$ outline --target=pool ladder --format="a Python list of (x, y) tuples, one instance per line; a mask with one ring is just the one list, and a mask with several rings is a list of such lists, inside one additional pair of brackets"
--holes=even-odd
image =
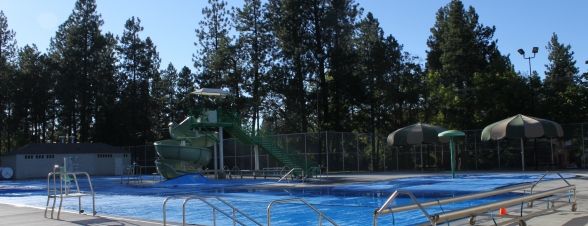
[[(82, 214), (84, 211), (81, 206), (81, 198), (84, 196), (92, 196), (92, 215), (96, 216), (95, 205), (95, 196), (90, 175), (86, 172), (64, 172), (56, 171), (60, 168), (57, 165), (52, 172), (48, 173), (47, 180), (47, 199), (44, 217), (48, 218), (49, 208), (51, 211), (50, 218), (53, 219), (54, 217), (55, 208), (57, 199), (59, 199), (59, 204), (56, 219), (60, 219), (60, 214), (64, 198), (78, 198), (78, 213)], [(90, 191), (86, 192), (81, 191), (78, 181), (77, 175), (85, 175), (88, 182)], [(59, 179), (59, 184), (56, 183)], [(52, 204), (50, 205), (51, 200)]]
[[(517, 223), (521, 226), (526, 226), (526, 219), (543, 214), (548, 211), (554, 210), (567, 205), (571, 205), (571, 212), (577, 211), (576, 194), (576, 187), (568, 182), (560, 173), (554, 173), (566, 184), (559, 187), (537, 192), (534, 192), (534, 188), (550, 173), (546, 172), (541, 178), (534, 182), (521, 185), (517, 185), (486, 192), (472, 194), (422, 203), (418, 202), (413, 193), (409, 191), (399, 190), (394, 191), (381, 207), (374, 210), (373, 219), (373, 226), (378, 226), (378, 216), (418, 209), (425, 217), (430, 225), (436, 225), (455, 220), (469, 217), (469, 225), (476, 225), (476, 216), (489, 216), (496, 225), (505, 225), (513, 223)], [(504, 194), (521, 190), (524, 192), (523, 196), (466, 208), (454, 211), (431, 214), (426, 211), (425, 207), (438, 206), (442, 207), (443, 204), (453, 203), (477, 199)], [(501, 215), (487, 214), (487, 212), (509, 207), (513, 206), (520, 204), (520, 215), (515, 215), (505, 214)], [(547, 208), (527, 215), (523, 216), (524, 203), (527, 203), (527, 208), (533, 208), (533, 202), (544, 200), (547, 204)], [(412, 200), (413, 204), (394, 207), (390, 207), (399, 195), (407, 195)], [(496, 223), (495, 217), (512, 218), (503, 222)], [(567, 201), (557, 201), (563, 197), (567, 197)], [(556, 203), (564, 203), (560, 205), (556, 205)]]
[[(264, 226), (262, 224), (250, 216), (240, 210), (230, 203), (219, 197), (188, 196), (183, 198), (182, 207), (182, 226), (186, 225), (186, 206), (189, 201), (194, 200), (199, 200), (208, 206), (212, 208), (212, 221), (214, 226), (217, 226), (217, 212), (231, 219), (233, 225), (251, 225)], [(332, 219), (303, 199), (299, 198), (294, 198), (290, 199), (286, 199), (274, 200), (267, 205), (267, 226), (271, 226), (271, 210), (274, 205), (281, 204), (298, 202), (303, 204), (318, 215), (318, 225), (323, 225), (323, 219), (335, 226), (339, 225)], [(177, 197), (168, 197), (164, 200), (162, 209), (163, 221), (163, 226), (167, 225), (166, 208), (168, 201)], [(220, 206), (216, 205), (209, 201), (209, 199), (220, 201), (222, 204), (231, 209), (231, 214), (221, 209)], [(238, 219), (237, 213), (242, 215), (249, 221), (248, 224)]]

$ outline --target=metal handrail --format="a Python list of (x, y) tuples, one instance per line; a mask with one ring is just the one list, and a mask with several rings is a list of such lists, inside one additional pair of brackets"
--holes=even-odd
[(413, 202), (416, 207), (416, 208), (420, 209), (424, 216), (429, 220), (432, 225), (433, 223), (432, 218), (424, 208), (422, 204), (418, 202), (418, 201), (412, 192), (400, 190), (396, 190), (385, 202), (380, 208), (375, 211), (374, 210), (373, 225), (376, 226), (378, 221), (377, 220), (378, 215), (385, 214), (383, 213), (382, 213), (384, 209), (385, 208), (393, 202), (395, 198), (402, 194), (404, 195), (408, 195)]
[[(479, 198), (483, 198), (492, 196), (530, 188), (531, 192), (531, 195), (516, 199), (519, 203), (521, 199), (525, 202), (529, 202), (529, 206), (532, 206), (532, 201), (546, 197), (540, 195), (545, 195), (547, 191), (543, 191), (536, 196), (532, 196), (533, 189), (551, 172), (545, 172), (537, 181), (521, 185), (513, 186), (491, 191), (467, 195), (439, 200), (419, 203), (414, 199), (415, 204), (407, 205), (391, 208), (387, 208), (396, 198), (400, 192), (398, 190), (391, 194), (382, 206), (374, 211), (373, 226), (377, 225), (377, 220), (378, 216), (391, 213), (416, 209), (420, 209), (425, 213), (424, 207), (428, 207), (432, 206), (465, 201)], [(557, 188), (553, 193), (547, 193), (548, 196), (564, 190), (573, 190), (575, 200), (575, 186), (570, 184), (560, 173), (556, 173), (566, 184), (566, 186)], [(473, 207), (468, 209), (468, 216), (472, 216), (472, 213), (478, 213), (482, 210), (487, 210), (483, 208)], [(434, 225), (436, 222), (440, 222), (438, 215), (433, 216), (432, 218), (426, 215), (429, 222)], [(503, 206), (506, 205), (503, 203), (511, 204), (510, 199), (502, 202), (496, 202)], [(488, 210), (491, 210), (494, 206), (493, 204)], [(446, 217), (442, 217), (441, 220), (446, 219)], [(511, 202), (516, 204), (518, 202)], [(406, 191), (401, 192), (405, 193)], [(453, 213), (458, 211), (454, 211)], [(538, 197), (540, 198), (533, 198)]]
[(303, 199), (301, 198), (294, 198), (290, 199), (286, 199), (274, 200), (270, 202), (267, 208), (267, 226), (271, 226), (271, 209), (274, 204), (282, 203), (289, 203), (297, 201), (301, 202), (311, 209), (312, 210), (317, 214), (318, 214), (319, 220), (319, 221), (318, 225), (322, 225), (322, 221), (323, 217), (325, 219), (333, 225), (338, 226), (338, 224), (332, 219)]
[[(246, 224), (237, 219), (236, 213), (239, 213), (245, 217), (256, 225), (261, 226), (262, 224), (257, 221), (228, 202), (218, 197), (207, 197), (212, 198), (218, 200), (232, 209), (232, 214), (229, 214), (222, 210), (218, 207), (211, 203), (206, 200), (206, 197), (196, 196), (188, 196), (184, 198), (182, 205), (182, 225), (186, 225), (186, 205), (188, 201), (196, 199), (201, 201), (213, 209), (212, 218), (213, 216), (213, 225), (216, 225), (216, 213), (217, 211), (224, 215), (233, 221), (233, 225), (239, 224), (240, 225), (246, 225)], [(165, 199), (163, 205), (162, 209), (163, 221), (163, 226), (167, 225), (166, 208), (167, 204), (169, 200), (176, 197), (170, 196)]]
[(302, 171), (302, 169), (300, 168), (293, 168), (289, 171), (276, 182), (281, 182), (282, 180), (286, 178), (290, 175), (296, 170), (298, 170)]
[(437, 223), (466, 217), (473, 216), (477, 213), (482, 213), (501, 208), (501, 207), (510, 206), (518, 204), (547, 197), (560, 192), (572, 190), (575, 190), (575, 185), (569, 185), (565, 186), (544, 191), (530, 195), (507, 200), (496, 202), (461, 210), (454, 211), (446, 213), (434, 215), (429, 220), (433, 222), (432, 225), (436, 225)]
[[(53, 198), (53, 202), (51, 214), (51, 218), (53, 218), (54, 211), (57, 197), (61, 198), (60, 199), (59, 207), (58, 208), (57, 219), (59, 219), (63, 200), (63, 198), (74, 197), (78, 197), (78, 209), (81, 214), (81, 196), (88, 195), (92, 195), (92, 215), (95, 216), (97, 212), (95, 210), (95, 195), (90, 175), (86, 172), (62, 172), (56, 171), (57, 167), (55, 167), (53, 171), (48, 173), (47, 180), (47, 191), (48, 197), (45, 210), (44, 216), (47, 217), (47, 213), (49, 206), (49, 202), (51, 198)], [(88, 181), (89, 185), (90, 193), (81, 192), (77, 177), (77, 175), (85, 175)], [(65, 188), (64, 185), (64, 178), (67, 178), (68, 176), (72, 176), (76, 187), (76, 193), (70, 193), (68, 182), (65, 182)], [(59, 195), (57, 191), (56, 177), (58, 175), (60, 176)], [(53, 187), (51, 187), (51, 177), (53, 180)], [(51, 194), (51, 190), (53, 190), (53, 194)]]

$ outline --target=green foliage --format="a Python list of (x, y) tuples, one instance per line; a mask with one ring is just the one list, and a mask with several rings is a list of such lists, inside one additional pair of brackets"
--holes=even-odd
[[(142, 37), (143, 28), (139, 18), (132, 17), (125, 22), (123, 34), (119, 37), (101, 31), (102, 21), (94, 0), (77, 0), (71, 14), (52, 38), (49, 53), (43, 54), (33, 45), (17, 49), (13, 31), (9, 30), (6, 16), (0, 11), (0, 141), (0, 151), (5, 151), (29, 142), (52, 142), (63, 136), (83, 142), (104, 142), (117, 145), (132, 145), (162, 139), (167, 135), (165, 128), (169, 122), (177, 122), (197, 110), (219, 106), (207, 98), (190, 95), (197, 88), (226, 88), (232, 93), (219, 107), (238, 113), (247, 130), (256, 133), (280, 133), (318, 131), (350, 131), (371, 133), (360, 142), (371, 145), (370, 158), (379, 159), (384, 152), (375, 138), (383, 136), (400, 127), (420, 121), (458, 129), (477, 129), (497, 120), (520, 113), (551, 119), (564, 123), (585, 121), (588, 110), (588, 73), (579, 74), (570, 45), (561, 44), (554, 33), (547, 46), (550, 63), (546, 65), (545, 80), (535, 73), (528, 77), (517, 74), (506, 56), (500, 53), (494, 35), (495, 27), (482, 25), (474, 7), (466, 8), (460, 0), (453, 0), (439, 10), (427, 44), (428, 48), (424, 71), (418, 59), (403, 51), (403, 46), (391, 34), (386, 34), (373, 14), (365, 13), (353, 0), (316, 0), (308, 1), (286, 0), (245, 0), (241, 8), (229, 9), (224, 0), (209, 0), (203, 11), (204, 19), (197, 24), (193, 71), (185, 66), (178, 70), (171, 63), (160, 72), (160, 60), (156, 45), (149, 37)], [(378, 168), (382, 161), (377, 161), (373, 167)]]
[[(152, 86), (153, 81), (160, 81), (159, 66), (160, 60), (155, 46), (149, 37), (142, 39), (139, 35), (143, 29), (140, 18), (132, 17), (125, 22), (125, 29), (117, 47), (117, 52), (119, 56), (118, 73), (120, 100), (118, 106), (120, 119), (123, 124), (125, 132), (121, 135), (124, 139), (133, 144), (141, 144), (148, 140), (153, 140), (159, 133), (162, 122), (154, 121), (154, 119), (160, 120), (161, 103), (160, 96), (151, 96), (154, 95), (161, 95), (163, 91), (156, 85)], [(154, 114), (153, 110), (160, 110)]]
[[(479, 75), (479, 80), (508, 77), (507, 74), (512, 73), (512, 67), (506, 56), (502, 56), (497, 48), (496, 42), (493, 38), (495, 28), (486, 26), (479, 23), (479, 18), (473, 6), (466, 11), (461, 1), (454, 0), (437, 12), (436, 22), (427, 43), (430, 49), (427, 53), (428, 84), (430, 103), (437, 103), (437, 106), (429, 106), (432, 121), (453, 128), (470, 129), (477, 128), (478, 124), (475, 116), (485, 117), (492, 105), (488, 106), (477, 100), (489, 97), (482, 95), (476, 91), (491, 90), (491, 87), (478, 87), (474, 84), (475, 76)], [(495, 99), (495, 102), (507, 101), (505, 99)], [(478, 85), (482, 86), (486, 83), (478, 82)]]
[(554, 32), (546, 47), (549, 52), (548, 58), (550, 63), (546, 65), (545, 91), (549, 95), (546, 95), (546, 110), (553, 119), (564, 122), (578, 122), (585, 119), (586, 115), (585, 107), (586, 93), (586, 87), (581, 86), (581, 79), (578, 68), (575, 66), (576, 62), (573, 57), (574, 53), (571, 49), (571, 45), (565, 45), (559, 42), (557, 35)]

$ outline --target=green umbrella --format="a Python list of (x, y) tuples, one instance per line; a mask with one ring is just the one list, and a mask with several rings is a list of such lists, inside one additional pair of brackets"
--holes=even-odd
[(454, 137), (461, 137), (465, 136), (465, 133), (461, 131), (455, 130), (448, 130), (438, 134), (438, 137), (445, 137), (449, 138), (450, 148), (451, 168), (452, 173), (452, 177), (455, 178), (455, 153), (454, 155), (455, 151)]
[(421, 145), (420, 156), (421, 154), (421, 168), (423, 167), (422, 144), (447, 143), (447, 138), (441, 138), (437, 136), (440, 132), (446, 131), (447, 129), (438, 126), (422, 123), (417, 123), (396, 130), (388, 135), (387, 139), (387, 143), (394, 146), (413, 145), (417, 144)]
[(395, 146), (409, 145), (422, 144), (431, 144), (443, 142), (447, 142), (447, 139), (439, 138), (437, 135), (441, 132), (448, 130), (438, 126), (422, 123), (417, 123), (396, 130), (388, 135), (387, 140), (387, 144)]
[[(526, 116), (519, 114), (518, 115), (493, 123), (485, 127), (482, 132), (481, 137), (482, 141), (494, 140), (498, 140), (506, 138), (515, 139), (520, 139), (521, 143), (522, 166), (522, 170), (525, 171), (524, 158), (524, 153), (523, 138), (531, 138), (548, 137), (550, 138), (563, 136), (563, 130), (560, 124), (549, 120)], [(553, 157), (553, 150), (552, 155)]]

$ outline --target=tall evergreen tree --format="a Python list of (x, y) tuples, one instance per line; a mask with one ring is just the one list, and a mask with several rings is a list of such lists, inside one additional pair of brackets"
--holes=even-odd
[(435, 25), (431, 30), (431, 35), (427, 42), (429, 49), (427, 53), (427, 62), (426, 67), (428, 75), (427, 83), (429, 103), (426, 116), (436, 122), (449, 127), (466, 129), (477, 127), (475, 114), (469, 111), (480, 108), (476, 103), (478, 97), (473, 81), (476, 73), (489, 74), (498, 74), (508, 72), (512, 69), (506, 57), (501, 55), (497, 48), (496, 41), (493, 37), (496, 28), (485, 26), (479, 23), (477, 13), (472, 6), (466, 11), (462, 2), (458, 0), (453, 0), (437, 12)]
[(11, 135), (11, 131), (7, 125), (13, 108), (10, 102), (10, 93), (15, 87), (11, 85), (13, 80), (11, 79), (14, 75), (15, 71), (14, 64), (14, 59), (16, 56), (16, 47), (15, 32), (8, 27), (8, 21), (3, 12), (0, 9), (0, 124), (5, 125), (0, 128), (0, 153), (1, 153), (13, 147), (10, 137)]
[(166, 69), (162, 71), (162, 87), (166, 92), (164, 96), (165, 97), (163, 111), (162, 110), (163, 116), (163, 122), (168, 123), (172, 122), (176, 122), (180, 120), (177, 116), (177, 106), (178, 98), (177, 100), (178, 84), (179, 79), (178, 74), (175, 68), (171, 62)]
[(209, 0), (209, 6), (203, 8), (202, 12), (204, 19), (199, 22), (199, 28), (196, 29), (197, 42), (194, 43), (199, 48), (197, 52), (193, 57), (194, 67), (199, 70), (198, 77), (200, 83), (203, 87), (216, 88), (227, 85), (224, 82), (227, 76), (228, 65), (227, 62), (226, 49), (230, 48), (231, 41), (228, 34), (231, 26), (229, 18), (230, 12), (226, 7), (227, 3), (222, 0)]
[(263, 87), (267, 86), (267, 78), (271, 63), (270, 56), (272, 49), (272, 42), (273, 40), (271, 36), (269, 22), (265, 14), (264, 8), (260, 0), (246, 0), (243, 7), (236, 9), (234, 18), (236, 30), (240, 33), (237, 41), (241, 55), (244, 59), (242, 60), (245, 80), (245, 91), (249, 93), (252, 97), (251, 105), (252, 105), (251, 123), (254, 132), (259, 129), (260, 113), (263, 99), (269, 91)]
[(125, 116), (124, 119), (127, 133), (132, 143), (139, 144), (149, 140), (153, 140), (152, 115), (152, 106), (150, 87), (150, 80), (159, 76), (159, 57), (154, 44), (148, 36), (144, 41), (140, 36), (140, 33), (143, 29), (140, 18), (132, 17), (125, 22), (125, 30), (120, 40), (117, 49), (119, 56), (119, 84), (121, 84), (121, 108)]
[(20, 141), (23, 143), (18, 143), (19, 146), (28, 143), (42, 143), (48, 141), (46, 132), (48, 116), (46, 112), (49, 112), (51, 97), (50, 92), (52, 79), (46, 69), (44, 62), (45, 56), (38, 51), (35, 45), (31, 46), (27, 45), (20, 51), (18, 63), (19, 65), (19, 72), (14, 82), (17, 88), (13, 97), (13, 102), (15, 106), (14, 115), (15, 124), (18, 125), (17, 130), (21, 134)]
[(195, 76), (188, 67), (184, 66), (178, 74), (177, 90), (176, 97), (177, 103), (177, 107), (175, 107), (177, 116), (175, 117), (180, 120), (181, 120), (190, 115), (194, 111), (196, 106), (195, 97), (190, 94), (191, 92), (195, 91), (196, 85), (196, 80)]
[[(50, 54), (58, 67), (57, 87), (59, 88), (56, 92), (60, 106), (60, 122), (63, 126), (62, 130), (63, 134), (75, 138), (82, 142), (88, 142), (91, 138), (91, 130), (96, 112), (96, 97), (100, 91), (99, 81), (96, 76), (111, 71), (100, 67), (114, 64), (114, 62), (103, 62), (103, 60), (114, 60), (101, 55), (111, 52), (105, 49), (110, 47), (106, 38), (101, 32), (100, 28), (103, 23), (100, 15), (96, 10), (96, 0), (78, 0), (71, 15), (59, 28), (50, 45)], [(114, 75), (104, 75), (109, 78)]]
[(120, 130), (119, 114), (117, 114), (117, 107), (116, 102), (118, 98), (118, 84), (116, 78), (117, 69), (116, 64), (117, 60), (116, 55), (116, 51), (117, 39), (110, 33), (106, 33), (104, 37), (106, 47), (101, 51), (100, 58), (101, 58), (99, 67), (100, 69), (95, 75), (97, 81), (95, 85), (97, 90), (95, 108), (95, 124), (93, 128), (93, 137), (95, 142), (103, 142), (113, 144), (124, 144), (124, 141), (120, 139), (121, 135)]
[(546, 107), (545, 109), (551, 118), (560, 122), (578, 122), (585, 119), (586, 115), (586, 109), (585, 105), (587, 98), (585, 88), (581, 86), (581, 78), (579, 74), (579, 70), (576, 66), (576, 62), (573, 57), (574, 53), (571, 49), (571, 46), (560, 43), (557, 34), (553, 33), (551, 39), (546, 47), (549, 53), (548, 58), (550, 63), (544, 66), (546, 67), (545, 76)]
[(308, 56), (307, 41), (311, 39), (307, 30), (308, 22), (305, 17), (308, 1), (282, 0), (270, 0), (268, 3), (268, 15), (271, 22), (272, 32), (276, 38), (279, 51), (274, 60), (278, 63), (272, 72), (272, 76), (276, 81), (275, 85), (276, 92), (281, 97), (279, 101), (283, 107), (274, 109), (272, 113), (284, 125), (281, 132), (305, 132), (308, 128), (307, 94), (305, 84), (308, 75), (312, 70), (309, 64)]

